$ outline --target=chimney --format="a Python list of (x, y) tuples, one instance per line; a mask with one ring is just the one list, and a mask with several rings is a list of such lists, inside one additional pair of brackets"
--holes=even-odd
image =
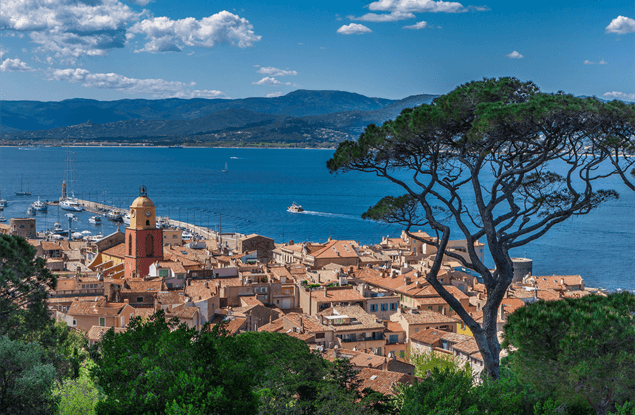
[(153, 306), (155, 312), (159, 310), (159, 306), (158, 299), (156, 295), (156, 294), (152, 297), (154, 297)]
[(411, 278), (409, 277), (404, 277), (404, 283), (407, 285), (411, 283)]
[(124, 299), (123, 302), (125, 304), (129, 304), (129, 299)]

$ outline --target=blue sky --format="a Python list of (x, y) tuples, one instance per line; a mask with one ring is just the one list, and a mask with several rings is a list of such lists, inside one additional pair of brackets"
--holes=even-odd
[(279, 96), (297, 89), (343, 90), (371, 96), (397, 99), (420, 93), (445, 94), (460, 84), (485, 77), (510, 76), (534, 81), (545, 92), (565, 91), (569, 93), (635, 101), (635, 8), (632, 1), (597, 2), (564, 1), (552, 2), (483, 1), (478, 3), (422, 0), (336, 1), (273, 1), (93, 0), (2, 0), (0, 11), (0, 99), (56, 101), (72, 98), (114, 99), (179, 97), (234, 98)]

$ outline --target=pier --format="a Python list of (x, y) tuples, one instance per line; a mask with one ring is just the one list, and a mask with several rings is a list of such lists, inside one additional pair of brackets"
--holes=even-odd
[[(170, 227), (175, 228), (181, 228), (186, 229), (192, 233), (197, 234), (207, 239), (212, 240), (219, 238), (219, 233), (209, 228), (188, 223), (183, 221), (171, 219), (170, 217), (164, 216), (157, 216), (157, 221), (165, 223)], [(108, 211), (113, 210), (128, 211), (116, 207), (97, 202), (79, 199), (74, 199), (79, 204), (88, 212), (103, 216)], [(233, 233), (230, 235), (223, 233), (222, 237), (224, 241), (228, 240), (236, 240), (243, 235)], [(60, 203), (56, 201), (54, 202), (49, 202), (50, 205), (57, 205)]]

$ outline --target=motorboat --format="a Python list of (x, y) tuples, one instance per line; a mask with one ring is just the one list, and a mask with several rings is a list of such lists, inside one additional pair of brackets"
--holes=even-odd
[(123, 214), (119, 209), (115, 209), (107, 212), (106, 215), (107, 218), (112, 221), (116, 221), (118, 222), (122, 220)]
[(40, 201), (39, 197), (38, 200), (31, 205), (36, 211), (43, 211), (43, 212), (47, 211), (48, 207), (49, 206), (45, 203)]
[(304, 211), (304, 210), (301, 205), (297, 205), (294, 201), (290, 207), (288, 207), (287, 211), (293, 213), (299, 213)]
[(0, 199), (0, 207), (1, 207), (5, 208), (4, 207), (8, 206), (8, 203), (6, 199)]
[(35, 216), (36, 214), (36, 209), (31, 206), (29, 206), (27, 210), (27, 215), (31, 216)]
[(71, 235), (72, 239), (83, 239), (85, 235), (80, 232), (73, 232)]
[(102, 223), (102, 220), (100, 216), (93, 216), (88, 219), (89, 223), (95, 224), (97, 225)]
[(61, 201), (59, 205), (60, 208), (64, 210), (71, 211), (80, 212), (84, 210), (82, 206), (75, 200), (71, 199), (64, 199), (66, 200)]
[(4, 216), (0, 215), (0, 222), (6, 222), (7, 220)]
[(127, 212), (124, 216), (123, 214), (122, 220), (124, 224), (129, 225), (131, 224), (131, 218), (130, 213)]

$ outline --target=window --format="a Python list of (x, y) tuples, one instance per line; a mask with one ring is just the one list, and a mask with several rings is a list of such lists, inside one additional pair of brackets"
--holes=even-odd
[(388, 304), (386, 303), (382, 304), (381, 305), (381, 311), (387, 311), (388, 309)]
[(99, 326), (103, 326), (101, 327), (105, 326), (105, 318), (103, 317), (99, 317)]
[(120, 318), (120, 326), (121, 328), (125, 327), (125, 318), (126, 317), (122, 316)]
[(376, 312), (377, 310), (377, 304), (371, 304), (371, 312)]
[(166, 283), (168, 289), (169, 289), (173, 288), (173, 284), (171, 283)]
[(428, 307), (429, 310), (433, 310), (433, 307), (431, 306)]
[(416, 334), (419, 330), (419, 328), (415, 328), (415, 332)]
[(148, 220), (146, 220), (146, 225), (149, 226), (150, 226), (150, 221)]
[(398, 343), (398, 335), (390, 335), (389, 338), (389, 343), (391, 344)]
[(136, 303), (143, 303), (144, 301), (144, 297), (136, 297)]
[(184, 278), (184, 274), (177, 274), (177, 279), (183, 280)]
[(128, 255), (132, 256), (132, 235), (129, 235), (128, 240)]
[(167, 269), (160, 269), (159, 272), (159, 276), (162, 277), (169, 277), (169, 270)]
[(147, 234), (145, 239), (145, 243), (146, 257), (153, 257), (154, 255), (154, 238), (151, 234)]
[(397, 310), (397, 307), (398, 303), (391, 303), (390, 306), (390, 310), (393, 311)]
[(77, 322), (74, 318), (72, 321), (72, 325), (75, 326), (77, 325)]
[(315, 336), (316, 339), (321, 339), (325, 338), (325, 333), (316, 333)]
[(442, 313), (443, 311), (443, 306), (439, 306), (439, 313)]

